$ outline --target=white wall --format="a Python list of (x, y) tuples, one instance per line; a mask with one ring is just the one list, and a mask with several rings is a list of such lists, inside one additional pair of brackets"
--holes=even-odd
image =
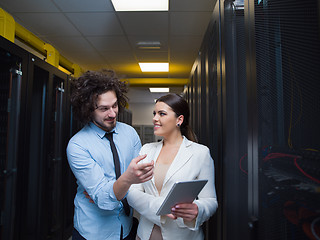
[(129, 103), (129, 109), (132, 113), (132, 125), (153, 125), (152, 121), (154, 108), (154, 103)]

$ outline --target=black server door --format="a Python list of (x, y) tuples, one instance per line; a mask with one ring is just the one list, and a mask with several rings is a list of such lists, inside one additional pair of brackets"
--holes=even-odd
[(21, 84), (22, 78), (21, 63), (21, 59), (1, 49), (0, 50), (0, 210), (0, 239), (12, 239), (14, 234), (14, 225), (16, 208), (15, 205), (16, 198), (17, 166), (19, 130), (21, 95)]
[[(64, 207), (62, 175), (66, 172), (68, 166), (62, 163), (66, 161), (65, 154), (64, 154), (69, 131), (65, 129), (64, 125), (69, 121), (66, 115), (65, 96), (64, 86), (67, 78), (63, 78), (52, 73), (47, 65), (39, 63), (33, 65), (33, 70), (30, 76), (32, 80), (32, 89), (30, 109), (31, 117), (30, 121), (29, 160), (27, 178), (27, 198), (24, 219), (25, 224), (20, 237), (24, 239), (62, 239), (66, 227), (64, 222), (63, 207)], [(69, 181), (64, 184), (68, 185)]]
[(257, 144), (258, 156), (259, 206), (257, 239), (273, 240), (288, 239), (304, 240), (311, 239), (320, 239), (320, 123), (320, 61), (319, 0), (307, 0), (303, 1), (293, 0), (280, 1), (274, 0), (257, 0), (255, 4), (255, 29), (258, 120)]
[(250, 211), (250, 196), (253, 194), (249, 184), (253, 174), (248, 166), (248, 151), (249, 147), (248, 140), (249, 133), (248, 122), (251, 114), (248, 104), (251, 100), (248, 97), (248, 79), (246, 61), (248, 50), (246, 46), (247, 41), (245, 31), (245, 18), (244, 1), (225, 0), (220, 2), (221, 12), (221, 43), (221, 63), (222, 67), (221, 72), (221, 119), (222, 117), (221, 125), (223, 129), (222, 151), (223, 163), (223, 178), (224, 190), (222, 199), (224, 212), (223, 216), (224, 222), (224, 239), (250, 239), (250, 229), (248, 225), (252, 222)]

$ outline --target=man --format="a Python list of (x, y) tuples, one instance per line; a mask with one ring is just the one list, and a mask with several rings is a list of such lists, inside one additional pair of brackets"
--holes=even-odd
[[(127, 91), (126, 84), (118, 80), (113, 71), (108, 70), (99, 72), (88, 71), (74, 81), (71, 99), (74, 115), (86, 125), (70, 139), (67, 149), (67, 153), (69, 164), (77, 180), (78, 187), (74, 202), (75, 206), (73, 240), (82, 239), (94, 240), (117, 239), (135, 239), (135, 234), (129, 234), (132, 227), (132, 210), (128, 207), (129, 213), (125, 213), (126, 205), (126, 195), (131, 184), (146, 182), (152, 178), (153, 172), (153, 164), (137, 164), (147, 156), (138, 156), (141, 145), (140, 139), (134, 128), (126, 124), (115, 121), (119, 111), (123, 109), (128, 101), (125, 95)], [(112, 139), (114, 143), (120, 164), (120, 174), (115, 172), (114, 148), (112, 149)]]

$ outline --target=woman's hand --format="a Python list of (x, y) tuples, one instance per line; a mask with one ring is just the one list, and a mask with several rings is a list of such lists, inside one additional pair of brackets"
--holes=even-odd
[(172, 213), (167, 215), (168, 217), (172, 219), (176, 219), (179, 217), (183, 218), (184, 220), (185, 221), (190, 222), (194, 220), (195, 220), (198, 215), (198, 206), (194, 203), (182, 203), (176, 205), (171, 209)]

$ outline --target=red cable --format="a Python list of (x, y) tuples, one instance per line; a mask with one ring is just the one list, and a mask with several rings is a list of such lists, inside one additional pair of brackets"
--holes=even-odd
[(243, 169), (242, 168), (241, 164), (242, 165), (241, 163), (245, 156), (246, 158), (247, 154), (246, 152), (246, 154), (242, 156), (239, 162), (240, 170), (246, 174), (248, 174), (247, 171), (246, 171)]
[[(265, 162), (271, 159), (285, 157), (289, 157), (294, 158), (294, 163), (298, 170), (304, 175), (308, 178), (317, 183), (320, 184), (320, 180), (315, 178), (308, 174), (298, 165), (297, 160), (298, 158), (302, 158), (300, 156), (288, 154), (280, 153), (270, 153), (262, 160), (265, 161)], [(240, 170), (246, 174), (249, 174), (243, 169), (242, 168), (241, 163), (244, 158), (244, 157), (248, 155), (246, 154), (243, 156), (242, 156), (239, 162)]]
[(297, 158), (295, 158), (294, 161), (295, 166), (299, 169), (301, 173), (302, 173), (307, 177), (312, 180), (318, 183), (319, 184), (320, 184), (320, 180), (317, 179), (311, 176), (305, 172), (304, 171), (298, 164), (297, 162)]
[(317, 179), (313, 177), (308, 174), (298, 165), (297, 160), (298, 158), (302, 158), (300, 156), (288, 154), (280, 153), (269, 153), (263, 160), (265, 161), (276, 158), (283, 157), (290, 157), (294, 158), (294, 163), (295, 165), (301, 173), (310, 179), (320, 184), (320, 180)]

